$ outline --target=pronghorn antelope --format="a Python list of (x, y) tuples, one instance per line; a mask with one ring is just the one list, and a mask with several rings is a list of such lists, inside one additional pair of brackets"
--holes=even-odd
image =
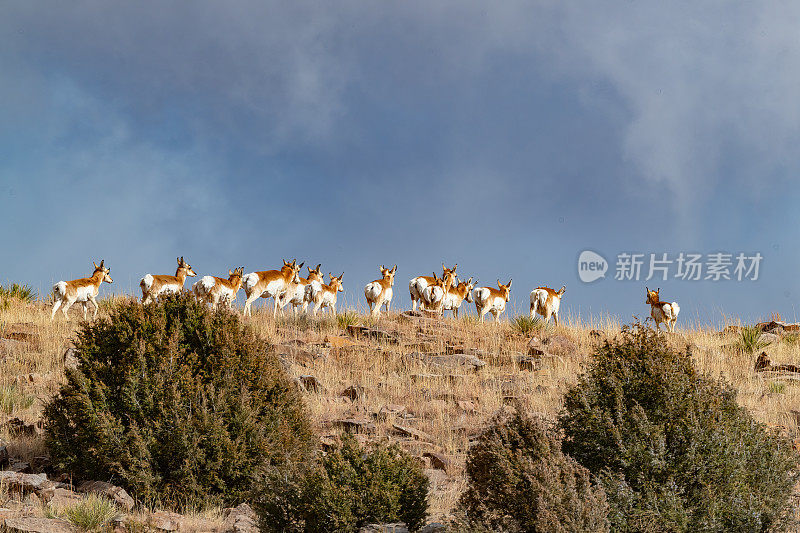
[(420, 308), (426, 311), (443, 315), (443, 308), (444, 300), (449, 290), (452, 288), (455, 275), (451, 272), (439, 279), (434, 271), (433, 276), (433, 282), (425, 287), (422, 292), (420, 302)]
[(557, 326), (559, 321), (558, 316), (561, 300), (566, 288), (564, 284), (560, 290), (556, 291), (548, 287), (538, 287), (530, 293), (530, 317), (534, 319), (536, 312), (543, 317), (546, 323), (552, 315)]
[(331, 315), (335, 315), (336, 311), (336, 304), (338, 292), (343, 292), (342, 280), (343, 276), (343, 271), (340, 276), (336, 277), (329, 273), (329, 285), (322, 284), (320, 289), (314, 293), (314, 301), (313, 316), (316, 316), (318, 309), (328, 307)]
[[(423, 296), (423, 292), (427, 286), (435, 283), (436, 279), (435, 273), (433, 277), (425, 276), (419, 276), (414, 278), (409, 281), (409, 290), (412, 302), (412, 310), (416, 310), (417, 301), (420, 301), (420, 306), (422, 309), (424, 303)], [(443, 272), (442, 277), (452, 276), (451, 281), (455, 276), (457, 267), (456, 263), (451, 270), (446, 268), (443, 262), (442, 267)]]
[(512, 283), (511, 278), (507, 284), (501, 284), (499, 278), (497, 281), (498, 289), (491, 287), (483, 287), (475, 289), (474, 294), (474, 299), (477, 311), (480, 317), (480, 321), (483, 322), (485, 314), (492, 313), (496, 322), (499, 322), (499, 315), (504, 312), (506, 304), (509, 300), (510, 296), (510, 290)]
[(243, 267), (228, 271), (228, 279), (212, 276), (205, 276), (192, 285), (192, 290), (199, 300), (209, 303), (214, 310), (222, 299), (226, 303), (228, 307), (232, 308), (242, 283)]
[(104, 260), (101, 260), (100, 266), (93, 262), (94, 271), (91, 277), (78, 279), (69, 281), (60, 281), (53, 286), (55, 301), (51, 314), (51, 322), (60, 307), (65, 317), (68, 317), (68, 310), (73, 304), (77, 302), (82, 304), (84, 321), (86, 318), (88, 303), (91, 302), (94, 308), (93, 317), (96, 317), (98, 310), (98, 305), (95, 299), (99, 291), (100, 285), (104, 282), (113, 283), (113, 279), (109, 276), (110, 268), (104, 267)]
[(300, 277), (298, 282), (290, 282), (286, 292), (280, 297), (279, 308), (283, 309), (288, 304), (292, 305), (293, 314), (297, 315), (297, 307), (302, 305), (302, 312), (307, 312), (308, 306), (313, 300), (313, 296), (314, 292), (320, 290), (323, 282), (323, 277), (320, 272), (322, 264), (318, 264), (315, 268), (307, 267), (308, 271), (308, 277), (304, 278)]
[(295, 259), (290, 263), (285, 260), (283, 266), (280, 270), (274, 270), (254, 272), (248, 274), (243, 277), (243, 287), (247, 296), (244, 308), (244, 315), (251, 315), (251, 305), (258, 297), (273, 298), (274, 302), (273, 317), (277, 317), (277, 313), (280, 297), (288, 288), (291, 282), (298, 283), (299, 279), (298, 274), (304, 263), (297, 265)]
[(142, 303), (146, 304), (157, 298), (160, 294), (180, 292), (183, 288), (186, 276), (194, 277), (196, 274), (188, 263), (187, 264), (182, 256), (176, 259), (178, 264), (175, 276), (146, 274), (140, 281), (140, 287), (142, 291)]
[(664, 322), (670, 332), (674, 332), (674, 328), (676, 323), (680, 308), (677, 302), (670, 303), (661, 301), (659, 296), (660, 288), (655, 291), (651, 291), (646, 286), (646, 299), (645, 303), (651, 305), (651, 319), (656, 323), (656, 329), (660, 330), (660, 323)]
[(442, 314), (447, 310), (451, 310), (453, 314), (457, 319), (460, 306), (465, 299), (469, 303), (473, 303), (473, 296), (472, 292), (474, 288), (473, 278), (471, 276), (468, 281), (464, 282), (457, 279), (454, 286), (450, 288), (444, 299), (444, 302), (442, 308)]
[(391, 269), (384, 268), (382, 264), (379, 268), (382, 275), (382, 279), (374, 281), (366, 285), (364, 293), (372, 315), (379, 316), (381, 307), (385, 304), (388, 316), (391, 301), (393, 294), (392, 286), (394, 281), (394, 277), (397, 269), (397, 264)]

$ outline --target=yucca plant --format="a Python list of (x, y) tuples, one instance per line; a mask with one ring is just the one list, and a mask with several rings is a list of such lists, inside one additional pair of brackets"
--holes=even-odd
[(0, 286), (0, 300), (17, 300), (26, 303), (33, 303), (37, 298), (37, 293), (33, 288), (26, 284), (11, 283), (10, 285)]
[(338, 313), (336, 316), (337, 325), (341, 328), (344, 329), (351, 325), (354, 325), (358, 323), (361, 317), (356, 313), (352, 311), (347, 311), (342, 313)]
[(511, 322), (511, 327), (516, 331), (524, 335), (534, 332), (540, 332), (546, 329), (547, 325), (545, 322), (537, 317), (532, 317), (525, 315), (521, 315), (514, 318)]
[(45, 516), (48, 518), (60, 518), (68, 521), (82, 531), (91, 532), (101, 531), (105, 530), (111, 521), (119, 514), (119, 510), (114, 503), (103, 497), (94, 494), (90, 494), (81, 500), (69, 506), (62, 508), (55, 508), (48, 506), (45, 510)]
[(738, 343), (738, 347), (741, 352), (747, 354), (752, 354), (762, 349), (771, 344), (769, 341), (765, 341), (761, 339), (762, 331), (757, 326), (748, 326), (741, 329)]
[(15, 385), (13, 385), (0, 387), (0, 411), (6, 414), (12, 414), (20, 409), (26, 409), (32, 406), (35, 400), (34, 396), (28, 395), (19, 390)]

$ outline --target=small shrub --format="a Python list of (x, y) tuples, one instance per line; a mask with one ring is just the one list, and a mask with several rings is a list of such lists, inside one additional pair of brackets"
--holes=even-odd
[(547, 325), (545, 322), (537, 317), (531, 317), (527, 315), (520, 315), (511, 320), (511, 326), (515, 331), (524, 335), (534, 332), (540, 332), (546, 329)]
[(469, 451), (466, 467), (468, 486), (460, 501), (460, 507), (466, 519), (459, 529), (513, 532), (597, 532), (608, 531), (607, 511), (608, 507), (603, 489), (591, 485), (589, 471), (561, 451), (560, 433), (543, 419), (526, 416), (519, 406), (512, 416), (498, 415)]
[(5, 286), (0, 286), (0, 299), (6, 300), (10, 300), (14, 299), (26, 303), (33, 303), (37, 298), (37, 294), (35, 290), (26, 284), (11, 283), (10, 285)]
[(114, 503), (103, 497), (93, 494), (89, 494), (78, 502), (60, 509), (54, 509), (48, 506), (45, 510), (45, 516), (49, 518), (61, 518), (70, 522), (82, 531), (91, 532), (102, 531), (111, 521), (115, 517), (119, 514), (119, 510)]
[(374, 522), (404, 522), (412, 532), (424, 525), (427, 509), (428, 481), (418, 462), (396, 446), (377, 445), (364, 450), (352, 436), (345, 435), (341, 447), (312, 462), (274, 470), (262, 489), (257, 505), (262, 521), (262, 529), (267, 531), (308, 532), (324, 531), (335, 532), (355, 532), (363, 525)]
[(785, 394), (787, 386), (785, 382), (781, 381), (773, 381), (775, 382), (770, 382), (768, 388), (768, 392), (774, 394)]
[(0, 387), (0, 411), (6, 414), (12, 414), (18, 410), (22, 409), (26, 409), (32, 406), (35, 400), (35, 396), (26, 394), (19, 390), (18, 386), (12, 385)]
[(761, 350), (770, 344), (770, 342), (761, 340), (762, 331), (757, 326), (749, 326), (747, 327), (743, 327), (740, 331), (740, 337), (737, 344), (740, 351), (745, 354), (751, 355), (756, 352)]
[(348, 326), (357, 324), (360, 320), (360, 316), (356, 313), (351, 311), (347, 311), (345, 312), (336, 314), (336, 320), (339, 328), (346, 329)]
[(314, 441), (300, 395), (269, 346), (227, 310), (212, 311), (188, 294), (181, 294), (144, 306), (133, 300), (121, 301), (105, 318), (83, 325), (75, 342), (79, 368), (67, 371), (67, 382), (45, 410), (46, 438), (54, 467), (82, 479), (113, 479), (140, 499), (172, 505), (199, 502), (234, 504), (244, 500), (266, 466), (300, 459), (313, 451)]
[(619, 338), (604, 343), (595, 354), (593, 366), (565, 396), (565, 407), (559, 423), (565, 432), (564, 450), (601, 479), (609, 502), (612, 528), (617, 531), (724, 531), (756, 531), (779, 530), (787, 525), (793, 488), (797, 478), (797, 456), (787, 441), (768, 431), (736, 402), (735, 390), (723, 381), (700, 375), (694, 367), (688, 347), (684, 352), (670, 347), (662, 335), (643, 327), (625, 327)]

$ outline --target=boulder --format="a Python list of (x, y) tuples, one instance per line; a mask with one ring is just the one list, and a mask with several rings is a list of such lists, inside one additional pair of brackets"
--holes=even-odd
[(466, 369), (472, 371), (477, 371), (486, 366), (486, 362), (473, 355), (461, 353), (445, 354), (429, 354), (418, 352), (413, 352), (406, 355), (407, 359), (449, 369)]
[(423, 457), (430, 459), (430, 464), (432, 468), (437, 469), (448, 472), (451, 467), (451, 460), (445, 455), (441, 453), (428, 451), (423, 453)]
[(2, 484), (12, 491), (17, 492), (27, 493), (32, 491), (36, 492), (50, 487), (51, 483), (47, 478), (46, 474), (37, 474), (21, 473), (7, 470), (5, 471), (0, 471), (0, 484)]
[(375, 433), (377, 429), (376, 425), (367, 419), (359, 418), (348, 418), (346, 419), (340, 419), (335, 421), (334, 423), (345, 431), (353, 433)]
[(78, 491), (84, 493), (92, 493), (104, 496), (115, 502), (124, 509), (130, 511), (134, 506), (134, 500), (123, 488), (101, 481), (87, 481), (78, 486)]
[(542, 361), (540, 357), (522, 356), (516, 356), (517, 364), (520, 370), (531, 371), (536, 371), (542, 368)]
[(371, 524), (361, 527), (358, 531), (358, 533), (408, 533), (409, 531), (404, 523), (389, 523), (385, 524)]
[(153, 528), (160, 531), (178, 531), (182, 526), (183, 518), (180, 514), (164, 511), (156, 511), (148, 516), (147, 520), (147, 524)]
[(299, 375), (298, 378), (298, 382), (305, 391), (313, 393), (318, 393), (322, 388), (319, 382), (315, 376), (311, 375)]
[(5, 519), (4, 524), (6, 530), (10, 532), (29, 533), (77, 533), (79, 529), (66, 520), (58, 519), (51, 519), (39, 517), (16, 517)]
[(351, 385), (342, 392), (340, 396), (348, 398), (354, 402), (364, 397), (364, 388), (359, 385)]
[(420, 430), (406, 426), (399, 425), (393, 422), (392, 427), (400, 434), (407, 437), (411, 437), (417, 440), (425, 441), (429, 442), (433, 442), (433, 437), (430, 435)]
[(64, 367), (67, 369), (77, 369), (79, 362), (76, 349), (73, 347), (68, 347), (65, 352), (63, 358)]
[(236, 507), (223, 510), (223, 517), (225, 517), (224, 533), (258, 533), (257, 515), (247, 503), (243, 503)]

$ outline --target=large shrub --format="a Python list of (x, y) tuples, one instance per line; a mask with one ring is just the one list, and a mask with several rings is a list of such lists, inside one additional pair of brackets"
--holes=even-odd
[(212, 311), (185, 294), (144, 306), (130, 299), (112, 307), (109, 318), (83, 325), (76, 342), (78, 369), (67, 371), (67, 381), (56, 398), (46, 407), (46, 438), (55, 467), (72, 473), (76, 478), (110, 480), (130, 490), (138, 497), (172, 504), (197, 503), (208, 499), (231, 504), (245, 498), (265, 467), (305, 458), (314, 446), (309, 423), (299, 394), (266, 344), (240, 323), (238, 317), (226, 310)]
[(535, 532), (599, 532), (608, 531), (606, 498), (601, 488), (592, 486), (589, 471), (562, 453), (560, 434), (542, 418), (526, 416), (520, 406), (512, 416), (500, 413), (469, 451), (466, 467), (468, 486), (460, 501), (460, 506), (465, 518), (459, 529), (472, 531)]
[(345, 435), (340, 447), (311, 462), (274, 468), (261, 490), (256, 505), (262, 520), (262, 530), (288, 532), (354, 532), (366, 524), (378, 522), (404, 522), (412, 532), (423, 526), (427, 511), (428, 480), (418, 463), (397, 446), (375, 445), (363, 449), (352, 436)]
[(565, 433), (564, 450), (602, 480), (611, 507), (610, 520), (615, 531), (765, 531), (786, 526), (798, 460), (788, 443), (769, 432), (744, 409), (737, 405), (734, 389), (724, 382), (699, 374), (694, 365), (688, 348), (684, 351), (670, 347), (664, 335), (636, 326), (624, 329), (620, 337), (603, 345), (596, 353), (593, 366), (565, 396), (565, 408), (560, 423)]

